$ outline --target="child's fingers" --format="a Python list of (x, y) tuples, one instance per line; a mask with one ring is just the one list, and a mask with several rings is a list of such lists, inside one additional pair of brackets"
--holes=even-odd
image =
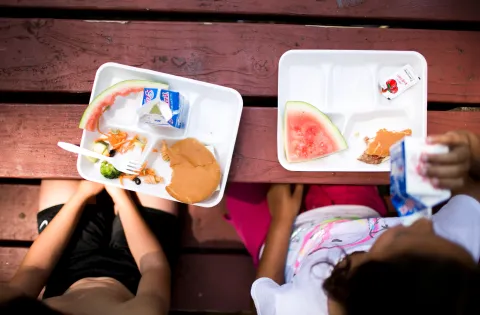
[(422, 156), (422, 161), (433, 164), (464, 164), (469, 161), (470, 153), (468, 146), (462, 145), (455, 148), (448, 153), (442, 154), (426, 154)]
[(454, 139), (454, 137), (452, 133), (445, 133), (447, 134), (429, 136), (427, 139), (427, 143), (432, 144), (442, 144), (449, 145)]
[(447, 179), (431, 178), (430, 181), (434, 187), (444, 189), (454, 190), (462, 188), (465, 184), (465, 178)]
[(429, 165), (425, 167), (422, 175), (426, 176), (430, 178), (448, 179), (463, 178), (467, 174), (469, 169), (467, 163), (464, 164), (450, 165), (435, 166), (437, 165)]
[(468, 138), (464, 133), (460, 132), (449, 132), (447, 133), (442, 135), (438, 135), (430, 136), (427, 138), (427, 143), (432, 144), (441, 144), (451, 146), (462, 144), (467, 144), (468, 146)]

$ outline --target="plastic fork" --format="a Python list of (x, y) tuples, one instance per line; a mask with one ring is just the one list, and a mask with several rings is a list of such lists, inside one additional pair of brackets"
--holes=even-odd
[(119, 171), (123, 173), (133, 175), (138, 174), (142, 166), (142, 162), (135, 160), (130, 160), (126, 162), (120, 161), (113, 157), (108, 157), (90, 150), (82, 148), (73, 144), (68, 143), (64, 142), (58, 142), (57, 145), (61, 148), (67, 151), (79, 154), (80, 155), (87, 156), (101, 160), (106, 161), (111, 164)]

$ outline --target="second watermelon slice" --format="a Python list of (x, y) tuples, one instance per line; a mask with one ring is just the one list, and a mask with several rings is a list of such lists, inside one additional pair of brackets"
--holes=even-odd
[(297, 101), (288, 101), (285, 106), (284, 135), (284, 143), (286, 154), (287, 162), (301, 162), (316, 159), (347, 149), (348, 145), (341, 133), (328, 117), (315, 107), (309, 103)]

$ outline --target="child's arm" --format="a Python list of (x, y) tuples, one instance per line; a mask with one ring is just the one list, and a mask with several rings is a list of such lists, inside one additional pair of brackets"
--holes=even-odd
[(63, 251), (67, 245), (76, 226), (80, 218), (87, 200), (91, 197), (96, 195), (103, 189), (103, 185), (86, 181), (82, 181), (78, 190), (61, 209), (33, 243), (18, 270), (10, 282), (10, 286), (20, 290), (28, 296), (36, 298), (42, 290), (55, 266), (60, 258)]
[(158, 314), (167, 314), (170, 303), (170, 285), (171, 281), (170, 268), (168, 262), (161, 246), (156, 238), (138, 211), (134, 203), (125, 190), (118, 188), (107, 186), (106, 188), (114, 202), (119, 214), (125, 234), (128, 245), (133, 257), (142, 276), (138, 286), (136, 297), (125, 304), (124, 307), (130, 311), (135, 313), (144, 314), (153, 310)]
[(272, 221), (267, 236), (264, 250), (262, 255), (257, 273), (257, 278), (267, 277), (281, 285), (285, 282), (284, 275), (287, 256), (292, 227), (301, 206), (303, 194), (303, 185), (296, 185), (294, 192), (290, 192), (290, 185), (286, 184), (276, 184), (271, 187), (268, 193), (268, 202), (270, 211), (272, 216)]
[(263, 253), (259, 265), (257, 273), (257, 279), (259, 278), (266, 277), (271, 279), (280, 285), (284, 284), (285, 280), (284, 277), (285, 267), (289, 244), (292, 226), (295, 220), (288, 221), (272, 220), (267, 236)]

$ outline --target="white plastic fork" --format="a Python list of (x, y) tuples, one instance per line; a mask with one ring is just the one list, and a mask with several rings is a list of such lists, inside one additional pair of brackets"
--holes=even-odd
[(73, 144), (68, 143), (64, 142), (58, 142), (57, 145), (61, 148), (67, 151), (90, 157), (100, 159), (98, 160), (106, 161), (111, 164), (119, 171), (123, 173), (133, 175), (138, 174), (142, 166), (142, 162), (135, 160), (130, 160), (126, 162), (120, 161), (112, 157), (108, 157), (90, 150), (82, 148)]

